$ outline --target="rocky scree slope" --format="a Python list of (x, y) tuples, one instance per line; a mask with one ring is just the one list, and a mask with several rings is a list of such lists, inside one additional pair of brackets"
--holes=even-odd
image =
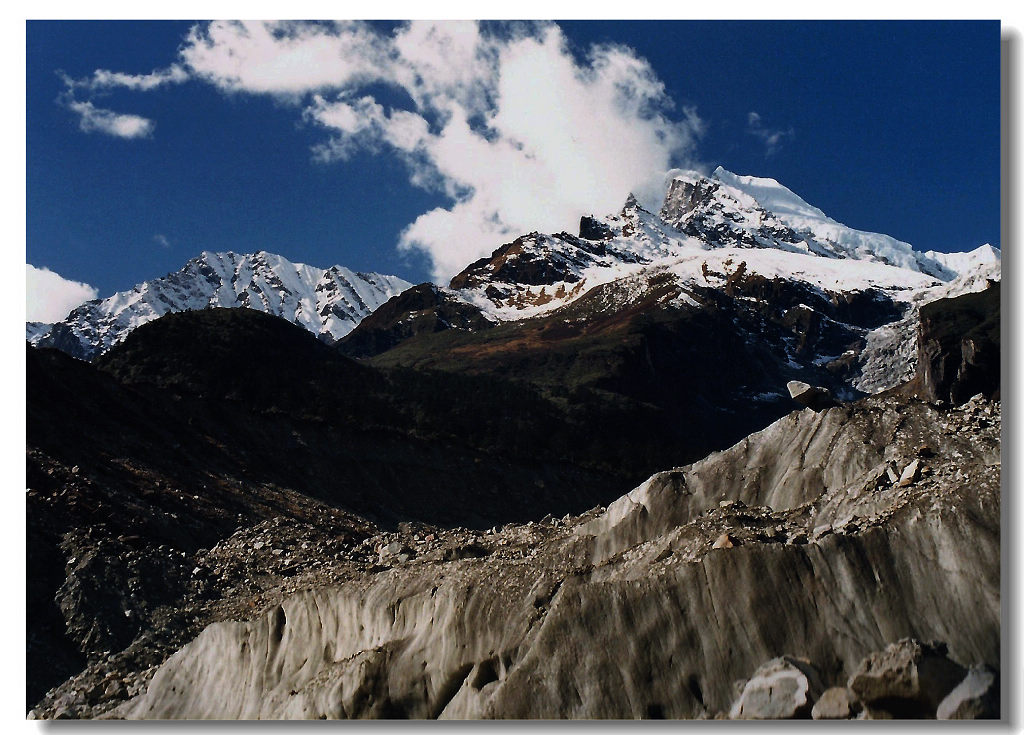
[(485, 532), (444, 531), (378, 539), (380, 570), (335, 586), (314, 585), (245, 620), (213, 624), (160, 667), (141, 695), (104, 712), (117, 717), (726, 717), (745, 681), (765, 662), (782, 654), (811, 662), (825, 686), (845, 686), (867, 656), (902, 638), (945, 640), (950, 658), (965, 665), (999, 666), (999, 405), (980, 398), (943, 410), (908, 398), (871, 398), (823, 412), (798, 411), (732, 448), (689, 466), (660, 474), (604, 510)]
[(141, 284), (107, 298), (90, 301), (75, 309), (63, 320), (48, 327), (34, 323), (27, 325), (27, 338), (33, 345), (57, 348), (81, 359), (90, 360), (124, 339), (128, 332), (167, 313), (218, 307), (244, 307), (279, 316), (305, 328), (326, 341), (333, 342), (351, 331), (359, 321), (388, 299), (412, 285), (398, 277), (373, 273), (357, 273), (338, 265), (324, 269), (293, 263), (278, 255), (260, 251), (252, 254), (205, 252), (187, 262), (181, 270)]

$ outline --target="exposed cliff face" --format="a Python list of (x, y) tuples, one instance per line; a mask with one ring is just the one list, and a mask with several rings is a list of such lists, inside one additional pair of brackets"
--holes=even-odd
[(474, 542), (483, 556), (448, 561), (426, 543), (420, 553), (342, 586), (301, 591), (246, 622), (216, 623), (166, 662), (143, 695), (110, 713), (128, 717), (700, 717), (726, 713), (736, 694), (733, 685), (773, 657), (792, 654), (813, 661), (828, 686), (844, 683), (865, 656), (904, 636), (947, 641), (951, 657), (964, 664), (999, 663), (999, 405), (977, 399), (958, 409), (939, 410), (921, 402), (875, 398), (816, 414), (807, 410), (792, 414), (732, 448), (687, 467), (658, 475), (601, 513), (480, 534)]
[(931, 400), (944, 400), (959, 404), (978, 393), (998, 397), (1000, 388), (1000, 286), (997, 282), (984, 291), (929, 303), (921, 308), (921, 326), (917, 343), (919, 368), (917, 388), (922, 397)]

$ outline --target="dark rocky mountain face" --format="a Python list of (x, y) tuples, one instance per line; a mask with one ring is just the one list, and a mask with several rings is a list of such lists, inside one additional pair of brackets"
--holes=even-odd
[[(605, 255), (606, 251), (602, 244), (563, 232), (548, 237), (534, 231), (496, 249), (492, 254), (471, 264), (450, 280), (449, 288), (454, 289), (471, 289), (483, 286), (501, 289), (499, 283), (512, 283), (539, 286), (563, 283), (571, 284), (580, 280), (577, 270), (594, 263), (595, 259)], [(559, 297), (552, 294), (552, 298), (564, 298), (564, 294)]]
[(341, 351), (351, 357), (365, 357), (380, 354), (419, 334), (428, 334), (453, 329), (468, 331), (480, 331), (494, 326), (494, 322), (486, 318), (479, 309), (432, 284), (424, 283), (409, 289), (390, 299), (362, 321), (359, 328), (341, 341)]
[(959, 404), (979, 393), (991, 398), (998, 398), (1000, 394), (1000, 283), (993, 283), (988, 289), (950, 299), (943, 299), (925, 305), (921, 310), (921, 325), (918, 341), (918, 359), (919, 369), (916, 386), (921, 396), (928, 400), (941, 400)]
[[(866, 331), (898, 318), (904, 307), (876, 291), (826, 295), (802, 282), (747, 273), (741, 261), (727, 273), (707, 273), (716, 283), (688, 290), (690, 301), (680, 301), (680, 284), (668, 275), (645, 282), (642, 291), (616, 282), (596, 287), (579, 299), (542, 317), (494, 326), (484, 331), (425, 331), (402, 340), (392, 331), (396, 345), (370, 358), (370, 364), (447, 372), (456, 375), (496, 375), (533, 386), (581, 417), (602, 403), (623, 407), (623, 421), (613, 435), (625, 445), (644, 445), (651, 469), (688, 462), (727, 446), (794, 409), (785, 387), (790, 379), (826, 387), (847, 398), (858, 394), (847, 385)], [(359, 339), (367, 325), (365, 321), (348, 339)], [(348, 340), (338, 346), (347, 351)]]

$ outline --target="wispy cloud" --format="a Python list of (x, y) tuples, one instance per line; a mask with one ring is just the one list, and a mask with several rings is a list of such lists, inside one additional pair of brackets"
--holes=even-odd
[[(311, 152), (322, 164), (345, 159), (360, 149), (403, 159), (412, 185), (446, 194), (450, 204), (423, 213), (405, 228), (398, 247), (425, 252), (432, 261), (435, 279), (442, 280), (510, 238), (530, 230), (556, 231), (573, 228), (581, 214), (614, 212), (632, 190), (641, 196), (660, 187), (664, 170), (691, 164), (694, 145), (704, 126), (694, 109), (677, 110), (650, 65), (629, 47), (607, 44), (591, 46), (582, 56), (571, 53), (560, 28), (552, 23), (522, 23), (483, 27), (475, 22), (410, 22), (387, 35), (365, 23), (215, 22), (193, 26), (173, 63), (144, 76), (102, 70), (69, 85), (70, 91), (124, 88), (143, 91), (190, 78), (211, 84), (228, 94), (268, 95), (298, 108), (304, 121), (324, 130), (326, 136)], [(121, 132), (149, 135), (153, 122), (137, 117), (119, 122)], [(376, 91), (383, 84), (411, 103), (391, 106)], [(82, 127), (115, 121), (89, 106)]]
[(91, 101), (68, 101), (67, 107), (79, 115), (79, 127), (84, 133), (99, 132), (112, 136), (129, 139), (149, 137), (153, 132), (155, 125), (152, 120), (136, 115), (119, 113), (109, 110), (95, 107)]
[(752, 111), (748, 113), (747, 133), (758, 138), (765, 144), (765, 157), (773, 155), (778, 151), (784, 141), (791, 140), (796, 136), (793, 128), (783, 129), (770, 129), (764, 126), (761, 115), (756, 112)]
[(165, 249), (169, 249), (171, 247), (171, 243), (165, 235), (161, 234), (155, 234), (153, 237), (153, 241), (161, 247)]
[(69, 280), (46, 268), (38, 268), (30, 264), (26, 264), (26, 321), (33, 321), (49, 323), (59, 321), (68, 315), (70, 311), (86, 301), (97, 298), (98, 290), (85, 283)]
[(59, 73), (67, 89), (72, 90), (78, 89), (91, 91), (118, 88), (123, 88), (139, 91), (149, 91), (166, 85), (185, 83), (189, 78), (189, 74), (181, 65), (173, 64), (165, 69), (159, 69), (147, 74), (131, 74), (100, 69), (93, 72), (91, 76), (80, 79), (75, 79), (59, 71)]

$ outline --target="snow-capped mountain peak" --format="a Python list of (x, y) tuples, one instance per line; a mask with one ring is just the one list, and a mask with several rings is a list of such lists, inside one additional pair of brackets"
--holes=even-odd
[(324, 269), (290, 261), (279, 255), (262, 250), (251, 254), (206, 251), (188, 261), (179, 271), (142, 283), (104, 299), (93, 300), (75, 309), (62, 321), (29, 338), (33, 344), (56, 347), (87, 360), (104, 352), (124, 338), (129, 331), (166, 313), (215, 307), (247, 307), (282, 317), (329, 341), (337, 340), (355, 328), (359, 321), (389, 298), (412, 285), (396, 276), (355, 272), (337, 265)]
[(946, 281), (956, 278), (961, 272), (944, 264), (943, 258), (936, 258), (934, 252), (923, 253), (915, 250), (910, 244), (884, 234), (858, 230), (836, 221), (774, 179), (737, 175), (719, 166), (711, 177), (734, 192), (741, 192), (755, 201), (758, 207), (770, 212), (780, 221), (808, 244), (810, 253), (863, 260), (870, 260), (924, 273)]
[(828, 220), (832, 221), (822, 210), (809, 204), (796, 194), (773, 178), (736, 175), (718, 165), (712, 175), (713, 179), (746, 193), (760, 205), (781, 218), (789, 216), (794, 218), (801, 217)]

